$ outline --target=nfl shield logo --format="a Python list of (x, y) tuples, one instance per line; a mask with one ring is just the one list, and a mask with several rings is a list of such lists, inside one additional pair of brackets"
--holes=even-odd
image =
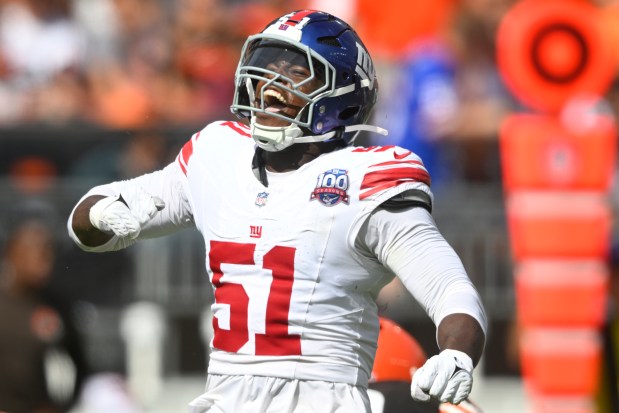
[(265, 206), (269, 195), (267, 192), (260, 192), (257, 196), (255, 201), (255, 205), (259, 207), (261, 207)]

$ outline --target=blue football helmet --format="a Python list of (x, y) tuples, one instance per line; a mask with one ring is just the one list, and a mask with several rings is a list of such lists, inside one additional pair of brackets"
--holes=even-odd
[[(361, 40), (351, 26), (335, 16), (315, 10), (303, 10), (290, 13), (271, 22), (261, 33), (249, 37), (243, 48), (235, 76), (236, 87), (231, 111), (241, 118), (250, 118), (251, 133), (258, 146), (267, 151), (279, 151), (295, 143), (343, 140), (347, 145), (352, 144), (360, 130), (364, 130), (387, 134), (387, 130), (365, 124), (377, 99), (378, 85), (372, 60)], [(290, 123), (286, 126), (265, 126), (256, 122), (256, 114), (278, 118)], [(298, 112), (294, 115), (288, 114), (286, 96), (294, 96)], [(285, 61), (288, 68), (285, 72), (278, 69), (277, 61)], [(303, 69), (302, 73), (295, 71), (294, 66)]]

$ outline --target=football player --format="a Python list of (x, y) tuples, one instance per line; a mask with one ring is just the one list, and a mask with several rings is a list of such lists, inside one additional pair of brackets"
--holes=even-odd
[(462, 402), (472, 389), (472, 372), (483, 351), (487, 322), (482, 303), (458, 256), (441, 235), (431, 216), (433, 198), (428, 174), (419, 156), (399, 147), (356, 147), (353, 141), (360, 130), (386, 133), (383, 129), (365, 124), (377, 99), (378, 84), (372, 59), (360, 38), (348, 24), (336, 17), (316, 10), (302, 10), (283, 15), (246, 40), (235, 76), (236, 89), (231, 111), (249, 122), (215, 121), (189, 139), (174, 162), (158, 171), (132, 179), (94, 187), (81, 198), (68, 219), (68, 231), (73, 240), (86, 251), (101, 252), (125, 248), (137, 241), (193, 227), (203, 235), (206, 251), (206, 270), (214, 288), (212, 341), (205, 392), (190, 403), (190, 412), (371, 412), (367, 391), (379, 329), (376, 299), (378, 292), (397, 275), (436, 324), (440, 354), (429, 359), (412, 379), (411, 392), (414, 399)]

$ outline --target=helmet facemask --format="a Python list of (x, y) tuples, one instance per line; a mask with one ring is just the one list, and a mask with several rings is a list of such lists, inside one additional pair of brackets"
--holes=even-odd
[[(300, 137), (310, 134), (315, 103), (323, 96), (333, 92), (334, 68), (324, 59), (315, 53), (307, 46), (284, 39), (277, 39), (270, 35), (257, 35), (249, 38), (242, 51), (240, 62), (236, 72), (236, 90), (232, 107), (233, 112), (242, 117), (251, 117), (252, 135), (260, 147), (268, 151), (279, 151), (298, 141)], [(269, 117), (279, 119), (282, 126), (265, 126), (256, 120), (261, 117)]]
[[(330, 14), (314, 10), (301, 10), (287, 14), (273, 21), (259, 34), (249, 37), (243, 48), (240, 61), (235, 76), (235, 94), (231, 110), (240, 118), (250, 118), (251, 133), (258, 146), (267, 151), (279, 151), (295, 143), (340, 141), (345, 145), (351, 145), (360, 130), (386, 134), (387, 130), (366, 124), (377, 97), (378, 86), (371, 58), (361, 40), (347, 23)], [(279, 65), (283, 60), (303, 68), (304, 73), (301, 77), (292, 70), (283, 70)]]

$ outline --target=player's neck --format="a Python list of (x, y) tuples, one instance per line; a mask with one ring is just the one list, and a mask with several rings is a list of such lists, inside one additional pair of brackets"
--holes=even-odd
[(265, 152), (265, 166), (268, 171), (273, 172), (287, 172), (299, 169), (303, 165), (312, 161), (322, 154), (335, 150), (339, 146), (329, 143), (299, 143), (291, 146), (281, 151), (275, 152)]

